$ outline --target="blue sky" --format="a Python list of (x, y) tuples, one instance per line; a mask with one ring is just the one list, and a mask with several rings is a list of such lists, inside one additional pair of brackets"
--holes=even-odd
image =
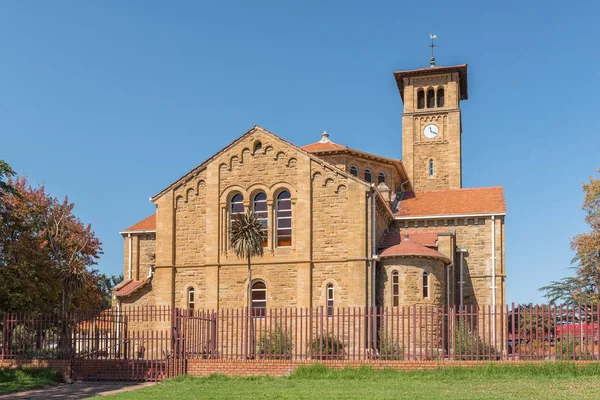
[(123, 272), (123, 243), (118, 232), (155, 211), (149, 198), (257, 123), (300, 146), (318, 140), (325, 129), (335, 142), (388, 157), (401, 158), (401, 102), (391, 71), (428, 66), (428, 35), (434, 31), (438, 37), (437, 65), (469, 64), (469, 100), (463, 103), (463, 186), (468, 187), (504, 185), (508, 208), (506, 239), (508, 301), (542, 302), (538, 287), (570, 273), (569, 238), (587, 229), (580, 208), (583, 197), (581, 186), (600, 166), (600, 137), (596, 115), (600, 106), (596, 20), (600, 6), (592, 2), (451, 2), (349, 1), (255, 2), (56, 1), (50, 2), (21, 1), (0, 3), (0, 156), (34, 183), (43, 184), (55, 196), (69, 195), (79, 217), (93, 226), (105, 249), (98, 268), (107, 273)]

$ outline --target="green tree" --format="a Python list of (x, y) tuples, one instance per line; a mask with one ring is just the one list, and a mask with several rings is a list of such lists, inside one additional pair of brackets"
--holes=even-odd
[(554, 281), (539, 289), (550, 302), (579, 303), (600, 303), (600, 179), (589, 177), (589, 183), (583, 184), (584, 198), (582, 208), (585, 213), (585, 221), (590, 227), (590, 232), (578, 234), (571, 241), (571, 249), (575, 251), (576, 255), (572, 261), (575, 266), (575, 276), (564, 278), (558, 281)]
[(249, 356), (253, 358), (254, 350), (254, 330), (252, 314), (252, 278), (251, 257), (263, 256), (263, 248), (262, 243), (267, 240), (267, 231), (264, 225), (259, 221), (251, 210), (247, 210), (245, 213), (235, 215), (231, 223), (230, 238), (230, 245), (239, 259), (247, 259), (248, 277), (248, 287), (247, 300), (249, 324)]
[(15, 175), (15, 173), (10, 166), (10, 165), (3, 160), (0, 160), (0, 197), (4, 196), (4, 194), (15, 194), (17, 193), (15, 189), (6, 179), (10, 178)]
[(123, 275), (114, 275), (98, 274), (98, 286), (102, 293), (103, 297), (102, 308), (107, 309), (111, 307), (112, 303), (112, 289), (124, 279)]

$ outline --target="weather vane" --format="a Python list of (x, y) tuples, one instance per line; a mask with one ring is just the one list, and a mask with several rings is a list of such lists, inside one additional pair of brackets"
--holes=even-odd
[(435, 39), (437, 39), (437, 36), (434, 34), (430, 34), (431, 44), (427, 47), (431, 47), (431, 54), (430, 63), (430, 67), (435, 67), (435, 63), (434, 50), (435, 47), (439, 47), (434, 42)]

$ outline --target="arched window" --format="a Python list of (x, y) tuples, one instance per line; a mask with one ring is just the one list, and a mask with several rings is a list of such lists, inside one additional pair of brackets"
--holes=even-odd
[(418, 91), (417, 96), (417, 108), (419, 109), (423, 109), (425, 106), (425, 95), (423, 90), (422, 89)]
[(429, 273), (427, 272), (423, 272), (423, 298), (428, 298), (429, 296)]
[(327, 315), (329, 316), (333, 316), (334, 310), (334, 288), (332, 284), (328, 284), (326, 290), (327, 288)]
[[(268, 227), (268, 218), (267, 197), (264, 192), (259, 192), (254, 196), (253, 201), (253, 211), (258, 221), (264, 226), (266, 230)], [(268, 243), (268, 239), (265, 239), (262, 244), (263, 247), (267, 247)]]
[(433, 159), (430, 159), (429, 162), (429, 175), (430, 177), (434, 176), (434, 163)]
[(286, 247), (292, 245), (292, 216), (291, 197), (289, 191), (283, 191), (277, 196), (276, 209), (276, 217), (277, 221), (276, 234), (276, 242), (278, 247)]
[(385, 174), (382, 172), (381, 171), (378, 175), (378, 184), (383, 183), (385, 183), (386, 179), (385, 178)]
[(243, 195), (238, 193), (231, 198), (230, 205), (230, 214), (233, 220), (233, 216), (237, 214), (243, 214), (244, 212)]
[(433, 89), (429, 89), (427, 92), (427, 108), (434, 108), (435, 106), (435, 93)]
[(392, 272), (392, 306), (394, 307), (398, 307), (399, 305), (399, 272), (396, 270)]
[(262, 143), (260, 141), (256, 141), (258, 142), (255, 142), (254, 147), (254, 153), (258, 152), (258, 151), (262, 150)]
[(189, 310), (193, 310), (195, 307), (195, 292), (194, 288), (189, 287), (187, 294), (187, 307)]
[(365, 181), (370, 182), (372, 181), (372, 175), (370, 170), (368, 169), (366, 169), (364, 173), (364, 177)]
[(437, 107), (443, 107), (444, 105), (444, 90), (445, 89), (441, 88), (437, 90)]
[(264, 317), (265, 315), (267, 295), (267, 291), (265, 283), (262, 281), (257, 281), (252, 284), (252, 315), (255, 317)]
[(354, 176), (358, 176), (358, 170), (356, 166), (351, 166), (350, 169), (350, 173)]

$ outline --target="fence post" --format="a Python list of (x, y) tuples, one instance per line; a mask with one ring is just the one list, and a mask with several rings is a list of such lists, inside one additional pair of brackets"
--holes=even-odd
[(0, 356), (2, 360), (5, 358), (5, 354), (7, 346), (7, 342), (8, 338), (7, 333), (7, 313), (2, 313), (2, 322), (3, 320), (2, 327), (2, 347), (1, 354)]

